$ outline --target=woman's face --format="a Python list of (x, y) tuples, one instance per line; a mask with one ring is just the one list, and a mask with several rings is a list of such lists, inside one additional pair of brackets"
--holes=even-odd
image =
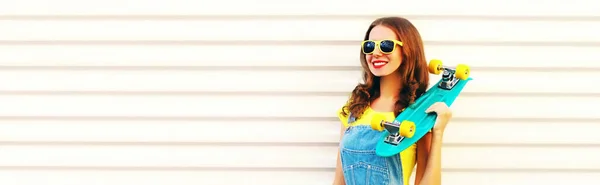
[[(380, 77), (389, 75), (396, 71), (399, 67), (402, 61), (401, 50), (400, 46), (396, 44), (393, 44), (395, 48), (392, 53), (386, 54), (382, 53), (380, 49), (380, 45), (375, 46), (375, 50), (371, 53), (366, 55), (366, 61), (369, 68), (372, 73), (376, 76)], [(368, 40), (379, 41), (388, 39), (389, 40), (400, 40), (397, 36), (394, 31), (386, 26), (378, 25), (373, 28), (370, 33)]]

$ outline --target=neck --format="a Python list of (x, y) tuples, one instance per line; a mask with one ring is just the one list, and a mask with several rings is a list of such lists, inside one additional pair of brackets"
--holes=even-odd
[(396, 99), (398, 98), (401, 87), (400, 77), (398, 75), (392, 74), (387, 76), (381, 77), (380, 82), (380, 98), (385, 99)]

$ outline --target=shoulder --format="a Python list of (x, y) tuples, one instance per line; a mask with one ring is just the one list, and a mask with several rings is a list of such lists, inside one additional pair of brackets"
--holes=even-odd
[(352, 93), (349, 93), (346, 98), (345, 102), (337, 109), (337, 113), (336, 111), (339, 120), (345, 128), (349, 127), (350, 110), (349, 106), (350, 107), (352, 99)]
[[(348, 107), (348, 103), (347, 103), (343, 105), (337, 110), (337, 115), (339, 120), (342, 124), (343, 126), (347, 128), (348, 127), (349, 111)], [(344, 116), (344, 111), (347, 114), (345, 115)]]

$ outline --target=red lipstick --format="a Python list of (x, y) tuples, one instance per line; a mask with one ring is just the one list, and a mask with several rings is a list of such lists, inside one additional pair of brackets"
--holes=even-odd
[(389, 62), (382, 60), (374, 60), (371, 62), (374, 68), (377, 69), (381, 68), (387, 64)]

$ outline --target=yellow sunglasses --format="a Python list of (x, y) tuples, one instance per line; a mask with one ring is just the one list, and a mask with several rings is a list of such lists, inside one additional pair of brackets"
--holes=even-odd
[(396, 45), (403, 46), (403, 42), (396, 40), (387, 39), (385, 40), (378, 40), (380, 41), (368, 40), (362, 41), (361, 45), (362, 51), (365, 54), (370, 54), (374, 52), (376, 47), (378, 47), (381, 52), (385, 54), (389, 54), (396, 50)]

